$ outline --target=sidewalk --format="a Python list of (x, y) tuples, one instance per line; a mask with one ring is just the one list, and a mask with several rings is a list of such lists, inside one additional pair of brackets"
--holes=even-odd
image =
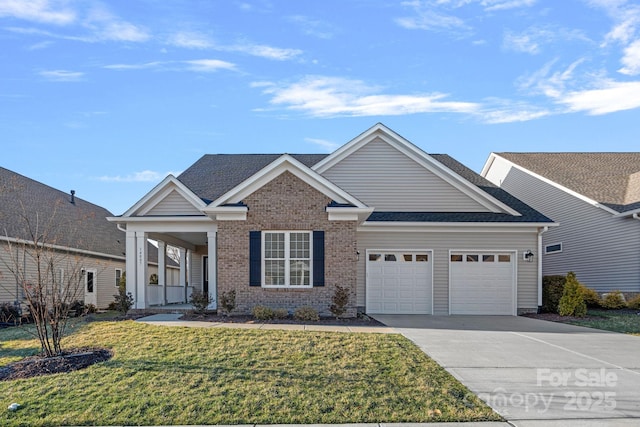
[(180, 320), (183, 315), (182, 313), (162, 313), (152, 315), (137, 319), (137, 322), (160, 326), (202, 327), (206, 328), (225, 327), (223, 328), (246, 329), (283, 330), (290, 330), (301, 331), (299, 330), (330, 332), (359, 333), (398, 333), (395, 329), (382, 326), (352, 326), (330, 325), (308, 324), (247, 323), (217, 322), (194, 321)]

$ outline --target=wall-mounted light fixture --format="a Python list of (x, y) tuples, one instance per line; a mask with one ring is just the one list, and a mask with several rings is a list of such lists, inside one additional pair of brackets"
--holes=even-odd
[(532, 262), (534, 257), (534, 253), (530, 250), (527, 250), (527, 251), (523, 253), (523, 259), (527, 262)]

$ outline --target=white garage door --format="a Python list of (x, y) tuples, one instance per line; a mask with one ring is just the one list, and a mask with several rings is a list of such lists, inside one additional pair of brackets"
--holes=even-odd
[(515, 252), (459, 252), (451, 251), (450, 256), (450, 314), (504, 315), (515, 315)]
[(367, 255), (367, 271), (366, 312), (374, 314), (432, 314), (432, 255), (430, 251), (369, 251)]

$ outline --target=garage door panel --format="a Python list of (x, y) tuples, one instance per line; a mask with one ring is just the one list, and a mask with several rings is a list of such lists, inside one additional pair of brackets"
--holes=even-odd
[(515, 257), (513, 253), (498, 252), (494, 253), (476, 252), (452, 252), (450, 259), (450, 314), (495, 314), (514, 315), (515, 275), (514, 263)]
[(432, 268), (430, 251), (401, 251), (379, 251), (374, 255), (368, 255), (367, 264), (367, 291), (366, 296), (368, 313), (402, 314), (432, 314)]

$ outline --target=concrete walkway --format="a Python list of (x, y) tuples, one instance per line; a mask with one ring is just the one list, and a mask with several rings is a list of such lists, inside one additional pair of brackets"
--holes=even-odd
[(640, 426), (640, 338), (627, 335), (522, 317), (506, 316), (422, 316), (380, 315), (374, 317), (381, 322), (393, 327), (415, 343), (426, 353), (515, 426), (521, 427), (548, 426)]
[(298, 330), (330, 332), (357, 333), (399, 333), (392, 328), (381, 326), (351, 326), (331, 325), (309, 324), (290, 324), (250, 323), (215, 322), (179, 320), (184, 315), (180, 313), (162, 313), (144, 317), (137, 320), (139, 322), (153, 325), (164, 326), (195, 327), (214, 328), (253, 329), (276, 330)]

